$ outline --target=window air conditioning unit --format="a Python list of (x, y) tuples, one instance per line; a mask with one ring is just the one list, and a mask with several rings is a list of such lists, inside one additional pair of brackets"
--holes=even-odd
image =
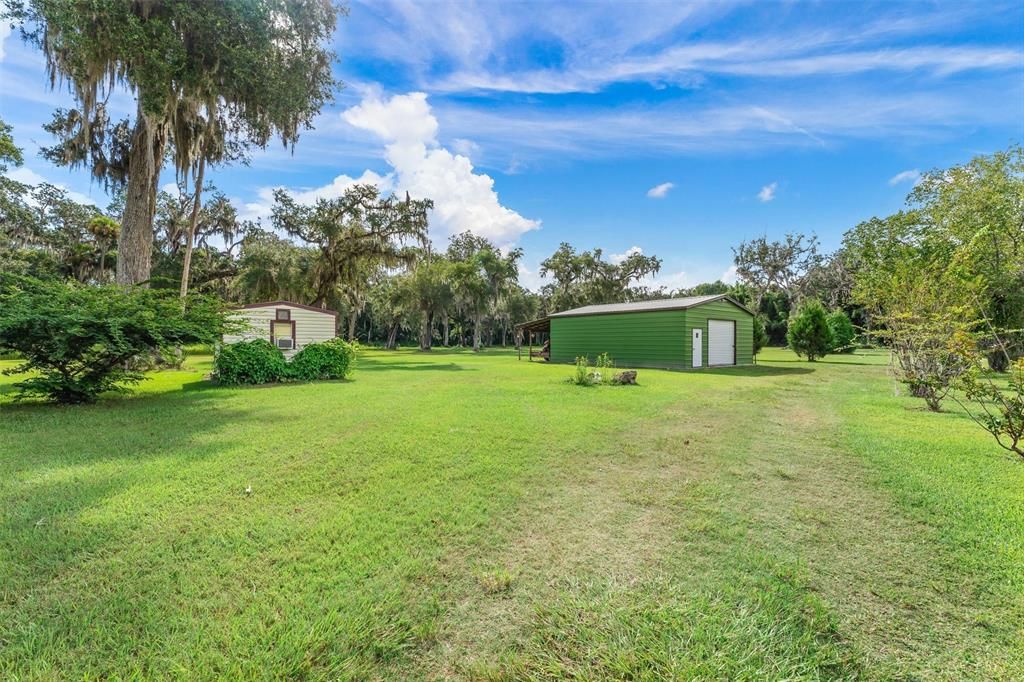
[(292, 349), (293, 345), (293, 340), (290, 338), (277, 338), (276, 343), (278, 348), (284, 350), (288, 350)]

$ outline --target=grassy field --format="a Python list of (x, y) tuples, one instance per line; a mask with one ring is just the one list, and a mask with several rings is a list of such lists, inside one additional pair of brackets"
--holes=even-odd
[(1024, 673), (1024, 466), (995, 448), (989, 437), (957, 413), (930, 414), (895, 391), (881, 354), (859, 354), (808, 364), (783, 351), (768, 350), (757, 367), (678, 373), (641, 370), (637, 387), (580, 388), (563, 383), (571, 368), (524, 362), (502, 352), (364, 352), (353, 381), (222, 390), (203, 381), (209, 358), (195, 357), (185, 371), (158, 374), (133, 396), (75, 408), (10, 404), (9, 377), (0, 384), (0, 679), (160, 678), (425, 679), (1022, 679)]

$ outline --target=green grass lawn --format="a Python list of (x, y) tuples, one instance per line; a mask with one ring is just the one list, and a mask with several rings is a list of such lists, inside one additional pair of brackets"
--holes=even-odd
[(131, 396), (73, 408), (10, 403), (10, 376), (0, 382), (0, 679), (128, 678), (491, 679), (1022, 679), (1024, 669), (1024, 465), (1004, 453), (966, 418), (952, 411), (933, 415), (897, 392), (879, 353), (832, 357), (810, 365), (783, 351), (768, 350), (757, 367), (680, 373), (640, 370), (640, 386), (583, 388), (564, 383), (572, 368), (519, 361), (510, 352), (365, 352), (352, 381), (222, 390), (203, 381), (210, 359), (197, 356), (184, 371), (159, 373)]

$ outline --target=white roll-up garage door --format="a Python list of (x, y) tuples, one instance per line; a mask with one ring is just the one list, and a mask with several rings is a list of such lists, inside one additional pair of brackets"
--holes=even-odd
[(734, 321), (726, 320), (708, 320), (707, 344), (708, 348), (708, 362), (709, 366), (722, 365), (735, 365), (735, 345), (736, 325)]

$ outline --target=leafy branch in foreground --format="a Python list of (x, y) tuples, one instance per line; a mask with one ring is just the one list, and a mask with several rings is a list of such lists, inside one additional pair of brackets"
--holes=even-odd
[[(958, 386), (963, 392), (963, 396), (952, 394), (954, 400), (976, 424), (992, 435), (1000, 447), (1024, 457), (1024, 357), (1010, 362), (1008, 347), (986, 316), (991, 334), (991, 343), (979, 345), (973, 336), (965, 334), (959, 335), (956, 342), (959, 354), (969, 363), (969, 368), (960, 378)], [(998, 348), (1007, 358), (1009, 378), (994, 376), (986, 360), (987, 351), (979, 351), (979, 348)]]
[(83, 286), (74, 282), (46, 282), (24, 277), (5, 276), (0, 279), (0, 348), (16, 351), (25, 361), (4, 373), (33, 375), (15, 385), (19, 391), (17, 398), (40, 396), (58, 404), (92, 403), (100, 393), (113, 390), (122, 391), (146, 378), (137, 368), (139, 361), (155, 353), (165, 353), (180, 345), (216, 341), (227, 325), (223, 303), (210, 298), (193, 296), (183, 301), (169, 292), (116, 286)]

